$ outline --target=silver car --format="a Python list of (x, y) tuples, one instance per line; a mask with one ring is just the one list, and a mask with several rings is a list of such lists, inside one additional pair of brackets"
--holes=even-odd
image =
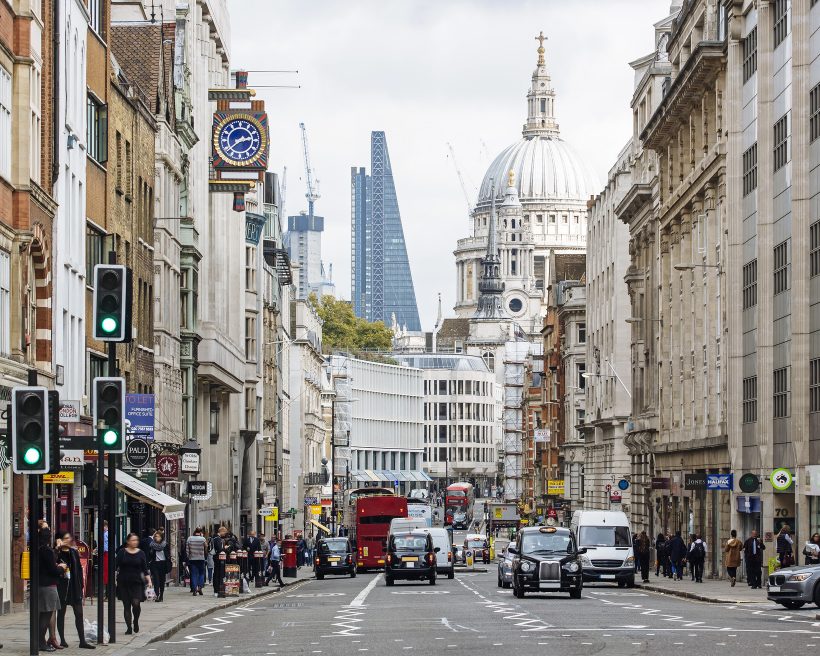
[(510, 588), (513, 582), (512, 565), (513, 554), (509, 553), (508, 548), (505, 548), (503, 552), (499, 557), (498, 568), (498, 587), (503, 588)]
[(769, 576), (767, 586), (767, 598), (789, 609), (797, 609), (808, 603), (813, 603), (820, 607), (820, 565), (805, 565), (801, 566), (794, 566), (777, 570)]

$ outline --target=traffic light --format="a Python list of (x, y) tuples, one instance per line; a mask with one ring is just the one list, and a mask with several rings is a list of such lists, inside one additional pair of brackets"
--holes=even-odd
[[(99, 377), (93, 379), (93, 418), (95, 429), (102, 442), (103, 449), (109, 453), (123, 453), (125, 449), (125, 426), (124, 417), (125, 395), (125, 379), (118, 377)], [(104, 428), (99, 428), (101, 421)]]
[(14, 387), (12, 391), (12, 404), (11, 425), (13, 472), (20, 474), (44, 474), (50, 471), (50, 426), (48, 411), (48, 390), (43, 387)]
[(107, 264), (97, 264), (94, 268), (93, 319), (93, 337), (99, 341), (119, 342), (131, 341), (132, 278), (130, 269), (123, 265)]
[(60, 471), (60, 461), (61, 457), (60, 442), (60, 437), (62, 433), (62, 428), (59, 421), (60, 413), (60, 396), (58, 391), (54, 390), (48, 390), (49, 433), (49, 473), (55, 473)]

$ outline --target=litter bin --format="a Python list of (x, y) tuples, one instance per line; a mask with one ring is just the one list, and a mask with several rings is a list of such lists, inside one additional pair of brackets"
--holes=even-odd
[(281, 556), (282, 564), (282, 576), (296, 578), (298, 566), (297, 559), (297, 547), (298, 541), (293, 539), (282, 540)]

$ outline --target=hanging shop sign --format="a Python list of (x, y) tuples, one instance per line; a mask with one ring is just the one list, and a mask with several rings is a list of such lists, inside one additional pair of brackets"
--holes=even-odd
[(61, 400), (59, 408), (59, 421), (65, 423), (76, 423), (80, 421), (81, 411), (81, 405), (79, 400)]
[(744, 473), (739, 480), (739, 489), (743, 492), (748, 494), (756, 492), (760, 486), (760, 481), (758, 475), (751, 473)]
[(179, 457), (176, 455), (171, 455), (166, 454), (156, 456), (156, 469), (158, 478), (163, 479), (176, 479), (179, 474)]
[(134, 468), (142, 468), (149, 462), (150, 456), (150, 448), (148, 442), (141, 438), (135, 438), (127, 441), (125, 452), (125, 458), (128, 464)]
[(187, 488), (189, 496), (192, 500), (196, 500), (201, 501), (210, 499), (212, 495), (212, 482), (198, 480), (196, 481), (189, 481), (187, 484)]
[(792, 473), (787, 469), (779, 468), (771, 472), (770, 481), (775, 491), (780, 492), (784, 491), (791, 487), (793, 482), (793, 478)]
[(180, 463), (180, 471), (184, 473), (200, 473), (201, 454), (197, 452), (185, 452), (181, 454)]
[(669, 490), (671, 487), (671, 479), (667, 477), (651, 477), (651, 489), (656, 490)]

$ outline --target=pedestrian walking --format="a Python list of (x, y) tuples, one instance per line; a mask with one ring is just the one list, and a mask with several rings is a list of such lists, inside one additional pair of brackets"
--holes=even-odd
[(702, 578), (703, 574), (706, 555), (707, 544), (699, 535), (692, 535), (694, 539), (688, 551), (687, 558), (691, 571), (693, 581), (699, 583), (703, 582)]
[(306, 543), (303, 537), (300, 537), (297, 543), (297, 566), (300, 567), (304, 565), (305, 561)]
[(634, 553), (636, 561), (639, 565), (641, 577), (643, 583), (649, 583), (650, 555), (651, 543), (646, 531), (642, 531), (635, 541)]
[(116, 556), (116, 569), (117, 575), (116, 586), (117, 596), (123, 604), (124, 619), (127, 627), (125, 634), (139, 633), (139, 620), (141, 612), (141, 603), (146, 601), (146, 585), (151, 586), (152, 581), (145, 553), (139, 549), (139, 536), (135, 533), (130, 533), (126, 538), (125, 546)]
[(744, 558), (746, 565), (747, 581), (749, 586), (753, 589), (757, 589), (761, 588), (761, 571), (763, 560), (763, 553), (765, 549), (764, 543), (759, 539), (757, 530), (753, 530), (750, 537), (744, 543)]
[(632, 539), (633, 543), (634, 565), (634, 572), (637, 573), (640, 571), (640, 562), (638, 556), (638, 546), (639, 534), (633, 534)]
[[(58, 583), (63, 577), (68, 568), (64, 563), (58, 563), (57, 557), (51, 545), (52, 541), (51, 531), (46, 524), (38, 529), (39, 545), (38, 553), (39, 569), (39, 583), (37, 591), (39, 614), (39, 651), (51, 652), (62, 648), (57, 641), (56, 612), (60, 610), (60, 600), (58, 590)], [(50, 632), (50, 638), (46, 640), (46, 632)]]
[(667, 576), (667, 569), (665, 561), (666, 559), (666, 536), (662, 533), (658, 533), (655, 543), (656, 559), (655, 566), (656, 564), (656, 577), (660, 576), (661, 569), (663, 570), (664, 576)]
[(668, 547), (672, 573), (672, 577), (682, 581), (683, 576), (682, 573), (684, 560), (687, 553), (687, 547), (681, 536), (681, 532), (679, 529), (669, 541)]
[(803, 551), (805, 558), (805, 565), (816, 565), (820, 564), (820, 533), (814, 533), (809, 541), (805, 545)]
[(730, 532), (730, 538), (724, 547), (725, 559), (725, 564), (732, 588), (736, 585), (737, 568), (741, 565), (741, 553), (743, 549), (743, 543), (737, 537), (737, 531), (733, 529)]
[(784, 524), (778, 533), (776, 539), (776, 546), (777, 556), (781, 567), (789, 567), (794, 565), (793, 546), (793, 539), (791, 535), (790, 525)]
[(171, 568), (171, 552), (170, 547), (164, 537), (164, 533), (158, 530), (153, 534), (151, 543), (149, 544), (148, 561), (152, 579), (156, 593), (155, 602), (162, 602), (164, 593), (166, 578)]
[(79, 639), (79, 647), (85, 649), (95, 649), (95, 646), (88, 643), (85, 637), (83, 611), (82, 607), (84, 582), (82, 568), (79, 553), (74, 543), (73, 536), (69, 533), (65, 533), (62, 538), (57, 540), (57, 561), (66, 565), (66, 571), (65, 576), (59, 579), (57, 587), (61, 605), (57, 615), (57, 628), (60, 638), (60, 646), (64, 648), (69, 646), (65, 637), (65, 618), (67, 610), (70, 606), (73, 610), (75, 625)]
[(248, 553), (248, 557), (249, 577), (251, 580), (256, 578), (257, 574), (257, 562), (254, 553), (262, 548), (255, 531), (251, 530), (245, 538), (243, 542), (243, 547)]
[(207, 582), (209, 584), (213, 583), (212, 582), (214, 571), (214, 558), (212, 550), (211, 541), (211, 537), (206, 537), (207, 546), (206, 549), (206, 560)]
[(272, 579), (276, 579), (278, 584), (280, 587), (284, 586), (281, 576), (281, 550), (276, 536), (273, 536), (270, 541), (270, 548), (268, 566), (266, 574), (265, 585), (268, 585)]
[(203, 595), (202, 589), (205, 584), (205, 575), (207, 543), (205, 539), (202, 535), (202, 529), (197, 527), (194, 532), (186, 541), (187, 560), (190, 573), (190, 588), (192, 595)]

